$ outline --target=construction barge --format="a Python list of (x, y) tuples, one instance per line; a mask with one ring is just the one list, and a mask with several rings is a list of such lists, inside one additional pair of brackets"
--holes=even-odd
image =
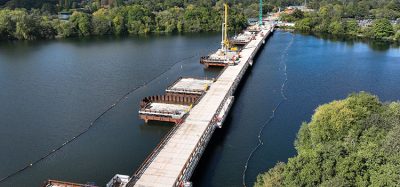
[(179, 124), (192, 107), (207, 90), (213, 82), (213, 80), (202, 79), (188, 78), (180, 78), (165, 90), (166, 94), (164, 95), (160, 95), (147, 97), (141, 100), (140, 105), (139, 116), (147, 123), (149, 120), (154, 121), (170, 122), (172, 123)]
[(74, 183), (61, 181), (53, 180), (48, 180), (41, 186), (44, 187), (99, 187), (95, 185), (90, 183), (84, 184)]
[(242, 47), (248, 44), (251, 40), (255, 40), (255, 37), (256, 33), (254, 33), (247, 31), (243, 31), (245, 32), (238, 34), (240, 35), (234, 36), (234, 37), (230, 39), (229, 43), (232, 45)]
[(240, 49), (247, 45), (250, 41), (255, 40), (255, 36), (257, 33), (247, 31), (243, 31), (245, 32), (239, 34), (239, 35), (235, 36), (228, 41), (227, 41), (224, 36), (221, 43), (221, 48), (219, 49), (215, 52), (209, 55), (201, 57), (200, 62), (202, 64), (207, 68), (211, 66), (224, 67), (231, 65), (237, 65), (240, 61)]

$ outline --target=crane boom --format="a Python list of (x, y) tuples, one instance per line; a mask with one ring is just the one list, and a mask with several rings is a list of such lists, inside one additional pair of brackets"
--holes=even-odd
[(228, 33), (228, 8), (229, 8), (228, 4), (225, 3), (224, 6), (225, 10), (224, 19), (224, 41), (223, 41), (225, 49), (228, 49), (229, 47), (229, 43), (228, 36), (227, 31)]

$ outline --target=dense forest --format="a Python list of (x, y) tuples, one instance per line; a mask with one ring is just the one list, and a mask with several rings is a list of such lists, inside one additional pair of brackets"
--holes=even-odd
[[(111, 35), (138, 34), (168, 32), (197, 32), (220, 31), (221, 27), (223, 8), (223, 3), (227, 2), (230, 6), (229, 30), (239, 30), (246, 26), (248, 17), (257, 17), (258, 13), (258, 0), (230, 0), (226, 1), (220, 0), (144, 0), (0, 0), (0, 40), (8, 40), (12, 39), (29, 40), (44, 38), (89, 36), (90, 35)], [(264, 14), (285, 5), (300, 4), (301, 1), (295, 0), (281, 1), (283, 0), (272, 0), (264, 4)], [(57, 16), (58, 12), (70, 13), (72, 14), (68, 20), (60, 20)]]
[(282, 15), (283, 20), (296, 23), (295, 29), (300, 31), (324, 33), (339, 35), (347, 35), (380, 39), (395, 40), (400, 41), (400, 27), (399, 23), (400, 13), (400, 1), (396, 0), (383, 0), (379, 1), (367, 0), (362, 1), (342, 1), (344, 2), (334, 1), (330, 2), (324, 1), (318, 2), (312, 1), (309, 5), (317, 11), (304, 13), (296, 11), (293, 15)]
[[(115, 35), (172, 32), (198, 32), (219, 31), (222, 19), (223, 3), (227, 2), (230, 6), (229, 30), (238, 30), (246, 26), (248, 18), (258, 16), (258, 0), (151, 0), (24, 0), (0, 0), (0, 40), (20, 39), (31, 40), (40, 38), (71, 37), (95, 35)], [(307, 12), (296, 11), (295, 14), (281, 16), (284, 21), (296, 22), (295, 29), (301, 31), (358, 36), (381, 39), (400, 40), (400, 26), (392, 22), (400, 17), (400, 0), (359, 0), (345, 1), (325, 0), (321, 1), (315, 0), (307, 0), (307, 6), (317, 11)], [(264, 0), (263, 9), (265, 14), (269, 12), (276, 11), (290, 5), (304, 5), (304, 0)], [(56, 16), (60, 12), (69, 12), (73, 15), (67, 20), (61, 20)], [(371, 19), (370, 23), (359, 22), (366, 19)]]
[(358, 94), (353, 94), (344, 100), (336, 101), (321, 106), (317, 108), (309, 123), (303, 123), (299, 131), (295, 144), (297, 155), (289, 159), (287, 163), (281, 162), (264, 174), (258, 176), (255, 186), (266, 186), (270, 187), (274, 186), (338, 186), (400, 186), (400, 102), (383, 103), (375, 96), (363, 92)]
[[(24, 0), (13, 0), (13, 6), (9, 7), (11, 1), (2, 5), (6, 7), (0, 10), (0, 39), (18, 39), (31, 40), (41, 38), (68, 37), (81, 36), (115, 34), (115, 35), (132, 34), (142, 34), (154, 32), (188, 32), (219, 31), (221, 27), (223, 8), (223, 1), (214, 2), (208, 1), (158, 1), (132, 1), (118, 5), (117, 1), (108, 1), (107, 6), (104, 6), (101, 1), (84, 1), (79, 3), (71, 1), (60, 1), (61, 5), (50, 0), (45, 2), (40, 9), (35, 9), (40, 7), (37, 2), (27, 5)], [(229, 29), (234, 30), (240, 29), (247, 25), (247, 20), (243, 10), (243, 4), (231, 4), (230, 10)], [(72, 13), (68, 20), (60, 20), (55, 13), (59, 11), (68, 12)]]

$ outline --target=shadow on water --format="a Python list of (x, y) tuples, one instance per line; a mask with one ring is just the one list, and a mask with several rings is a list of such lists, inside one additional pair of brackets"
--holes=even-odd
[(140, 129), (143, 130), (145, 130), (151, 128), (160, 128), (164, 130), (167, 129), (171, 129), (174, 125), (174, 123), (163, 122), (157, 121), (148, 121), (148, 123), (144, 123), (140, 125)]
[(210, 32), (208, 33), (158, 33), (138, 35), (123, 35), (119, 36), (111, 35), (99, 36), (77, 37), (66, 38), (52, 39), (32, 40), (34, 41), (22, 40), (13, 40), (1, 41), (0, 46), (0, 53), (3, 55), (14, 56), (17, 54), (24, 54), (28, 55), (37, 51), (51, 44), (69, 44), (73, 46), (84, 47), (102, 45), (100, 44), (108, 45), (111, 43), (118, 43), (126, 41), (138, 42), (139, 43), (151, 40), (155, 41), (176, 39), (176, 37), (189, 38), (202, 38), (211, 35), (215, 33)]

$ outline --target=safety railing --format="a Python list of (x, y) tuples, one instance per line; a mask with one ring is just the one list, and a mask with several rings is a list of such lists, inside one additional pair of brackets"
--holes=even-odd
[(150, 164), (152, 162), (162, 149), (167, 143), (173, 135), (180, 127), (180, 126), (181, 125), (177, 124), (166, 134), (162, 140), (151, 153), (144, 161), (139, 167), (133, 175), (130, 180), (126, 186), (129, 187), (133, 187), (134, 185), (148, 167)]

